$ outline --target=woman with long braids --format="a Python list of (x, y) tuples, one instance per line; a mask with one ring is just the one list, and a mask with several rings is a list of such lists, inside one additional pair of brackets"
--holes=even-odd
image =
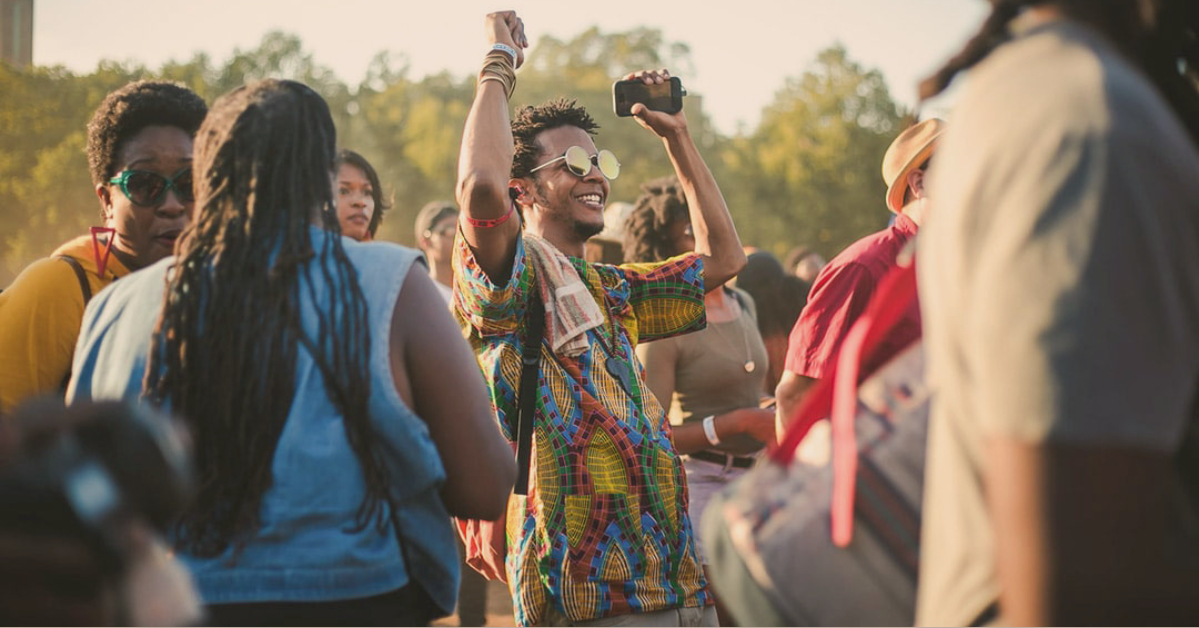
[(299, 82), (269, 80), (236, 89), (217, 102), (195, 138), (196, 220), (183, 236), (176, 256), (131, 276), (96, 298), (85, 314), (68, 399), (140, 397), (169, 408), (192, 427), (199, 475), (196, 500), (177, 524), (177, 547), (195, 576), (209, 612), (209, 623), (217, 625), (421, 625), (453, 610), (459, 566), (449, 515), (493, 519), (500, 515), (515, 474), (511, 451), (498, 431), (477, 365), (423, 269), (412, 269), (419, 253), (391, 244), (361, 245), (334, 233), (333, 175), (335, 131), (325, 100)]
[(923, 97), (935, 95), (964, 69), (971, 73), (929, 176), (936, 217), (919, 239), (919, 270), (928, 377), (935, 385), (927, 459), (917, 620), (919, 625), (1147, 625), (1194, 624), (1199, 615), (1199, 411), (1199, 10), (1194, 0), (995, 0), (992, 15), (966, 49), (923, 85)]

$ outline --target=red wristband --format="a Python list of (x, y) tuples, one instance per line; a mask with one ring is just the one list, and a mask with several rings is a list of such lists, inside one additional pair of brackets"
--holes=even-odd
[(466, 220), (472, 227), (479, 228), (491, 228), (496, 227), (506, 222), (514, 212), (515, 207), (515, 203), (510, 203), (508, 211), (498, 218), (492, 219), (477, 219), (466, 215)]

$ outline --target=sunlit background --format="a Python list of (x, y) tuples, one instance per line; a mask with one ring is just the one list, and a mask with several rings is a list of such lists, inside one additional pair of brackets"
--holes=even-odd
[[(25, 265), (97, 221), (98, 213), (82, 153), (84, 124), (105, 92), (137, 77), (180, 79), (210, 101), (245, 80), (273, 76), (305, 79), (325, 95), (334, 110), (341, 144), (364, 154), (377, 165), (395, 206), (384, 220), (383, 237), (411, 244), (413, 215), (427, 200), (452, 197), (457, 148), (477, 69), (484, 53), (483, 14), (510, 7), (523, 16), (531, 43), (528, 64), (520, 73), (514, 105), (531, 104), (559, 95), (579, 98), (603, 125), (598, 143), (616, 151), (625, 167), (610, 201), (633, 201), (641, 181), (672, 172), (657, 141), (640, 127), (611, 115), (610, 83), (621, 74), (645, 66), (670, 68), (688, 88), (687, 115), (731, 206), (744, 242), (782, 254), (793, 245), (811, 245), (828, 255), (887, 221), (878, 169), (886, 145), (917, 106), (915, 84), (957, 50), (979, 25), (990, 7), (984, 0), (748, 0), (720, 3), (621, 0), (496, 3), (473, 0), (418, 2), (227, 0), (182, 3), (139, 0), (0, 0), (0, 47), (9, 63), (0, 69), (0, 287)], [(925, 105), (918, 114), (949, 116), (953, 95)], [(32, 30), (25, 33), (11, 15), (32, 7)], [(32, 60), (15, 57), (24, 46)]]

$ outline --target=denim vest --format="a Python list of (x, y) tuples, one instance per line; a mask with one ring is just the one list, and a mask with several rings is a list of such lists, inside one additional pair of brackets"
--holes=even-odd
[[(389, 243), (358, 244), (347, 238), (342, 243), (355, 269), (368, 307), (370, 326), (370, 411), (393, 483), (390, 491), (397, 506), (396, 527), (377, 528), (373, 523), (360, 532), (351, 531), (366, 489), (361, 466), (348, 442), (343, 421), (328, 396), (319, 369), (303, 345), (297, 349), (295, 396), (272, 462), (272, 485), (262, 497), (259, 529), (236, 557), (232, 548), (211, 559), (180, 554), (193, 573), (206, 604), (275, 601), (324, 601), (364, 597), (393, 591), (415, 579), (446, 614), (452, 612), (456, 599), (459, 560), (450, 519), (439, 496), (446, 475), (425, 423), (400, 399), (391, 376), (389, 340), (394, 305), (409, 269), (420, 253)], [(130, 275), (98, 294), (87, 307), (76, 351), (68, 400), (138, 398), (153, 328), (161, 310), (163, 288), (172, 257)], [(312, 260), (315, 299), (301, 289), (302, 323), (308, 336), (318, 343), (316, 307), (330, 303), (333, 286), (325, 284), (316, 259)], [(313, 227), (311, 234), (318, 256), (325, 233)], [(397, 539), (396, 528), (404, 539), (403, 549)]]

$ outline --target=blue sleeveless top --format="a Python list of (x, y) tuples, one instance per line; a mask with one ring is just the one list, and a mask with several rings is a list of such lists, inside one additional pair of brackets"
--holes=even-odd
[[(417, 581), (444, 612), (452, 612), (456, 598), (459, 561), (451, 521), (439, 495), (446, 474), (425, 423), (398, 397), (390, 365), (390, 330), (396, 299), (418, 252), (388, 243), (361, 244), (345, 238), (342, 243), (355, 269), (368, 306), (370, 326), (370, 412), (386, 456), (403, 548), (392, 525), (379, 530), (373, 523), (354, 533), (355, 515), (366, 493), (362, 468), (348, 442), (343, 421), (326, 392), (322, 375), (304, 346), (297, 348), (295, 396), (272, 462), (272, 485), (262, 497), (259, 529), (236, 557), (232, 547), (213, 559), (179, 554), (192, 572), (206, 604), (278, 601), (324, 601), (373, 596)], [(75, 355), (67, 401), (95, 399), (138, 399), (147, 361), (152, 331), (161, 310), (164, 286), (172, 257), (112, 284), (93, 298), (86, 309)], [(322, 282), (320, 268), (312, 268), (315, 297), (301, 289), (303, 330), (318, 343), (316, 308), (331, 302), (332, 287)], [(313, 227), (311, 233), (318, 256), (322, 237), (337, 237)]]

